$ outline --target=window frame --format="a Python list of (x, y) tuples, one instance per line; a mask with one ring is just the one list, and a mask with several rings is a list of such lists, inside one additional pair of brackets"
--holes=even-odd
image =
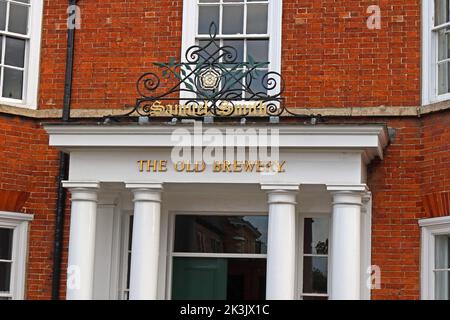
[(434, 274), (435, 264), (435, 237), (441, 235), (450, 235), (450, 215), (445, 217), (442, 217), (419, 220), (419, 225), (421, 228), (421, 300), (435, 300), (435, 278)]
[(450, 100), (450, 92), (448, 93), (439, 95), (438, 90), (438, 68), (437, 64), (438, 60), (438, 36), (436, 31), (446, 24), (436, 27), (434, 26), (435, 18), (434, 11), (435, 13), (435, 0), (429, 1), (422, 1), (422, 78), (422, 105), (426, 105), (446, 100)]
[(27, 40), (25, 47), (23, 83), (23, 93), (22, 100), (1, 97), (0, 93), (0, 104), (30, 109), (37, 109), (38, 103), (39, 72), (40, 66), (41, 41), (42, 33), (43, 7), (43, 0), (31, 0), (30, 5), (28, 23), (28, 34), (24, 35), (7, 32), (1, 33), (7, 36), (9, 36)]
[(120, 250), (120, 269), (118, 283), (119, 281), (118, 290), (118, 300), (128, 300), (129, 296), (129, 288), (127, 283), (129, 270), (128, 265), (129, 261), (129, 250), (130, 222), (131, 218), (134, 214), (133, 210), (124, 210), (120, 218), (122, 229), (121, 233)]
[(0, 294), (0, 297), (7, 297), (13, 300), (23, 300), (25, 296), (25, 280), (28, 246), (28, 232), (29, 222), (33, 219), (33, 215), (20, 213), (8, 212), (0, 211), (0, 228), (13, 229), (13, 238), (12, 259), (10, 282), (10, 290), (9, 294)]
[[(177, 253), (173, 251), (174, 247), (175, 225), (175, 219), (177, 215), (181, 215), (232, 216), (268, 216), (268, 212), (253, 212), (241, 211), (237, 212), (185, 211), (172, 211), (168, 213), (167, 244), (167, 255), (165, 255), (166, 262), (165, 266), (164, 295), (165, 299), (171, 300), (172, 290), (172, 266), (174, 257), (190, 257), (215, 258), (252, 258), (267, 259), (267, 254), (233, 254), (201, 253)], [(121, 223), (122, 229), (121, 233), (120, 250), (120, 265), (118, 292), (118, 296), (119, 300), (127, 300), (127, 293), (129, 296), (129, 288), (127, 287), (128, 263), (128, 252), (130, 225), (130, 217), (134, 215), (134, 210), (122, 210)], [(163, 232), (160, 236), (163, 237)]]
[[(276, 72), (281, 74), (281, 58), (282, 52), (281, 48), (282, 40), (282, 8), (283, 0), (270, 0), (268, 3), (268, 33), (262, 36), (269, 38), (268, 58), (269, 62), (268, 68), (269, 72)], [(190, 47), (196, 44), (196, 40), (198, 27), (198, 17), (199, 13), (197, 0), (183, 0), (182, 33), (181, 61), (186, 62), (185, 54)], [(248, 39), (257, 39), (261, 36), (255, 35), (250, 35)], [(239, 37), (241, 36), (227, 35), (222, 39)], [(184, 93), (183, 96), (188, 94)]]
[(268, 212), (249, 212), (245, 211), (233, 212), (200, 212), (178, 211), (170, 212), (169, 216), (168, 235), (167, 257), (166, 268), (167, 271), (166, 276), (166, 285), (165, 296), (167, 300), (172, 300), (172, 284), (173, 262), (173, 257), (188, 257), (211, 258), (239, 258), (243, 259), (247, 258), (254, 259), (267, 259), (267, 254), (241, 254), (219, 253), (180, 253), (174, 252), (175, 236), (175, 222), (176, 216), (180, 215), (213, 216), (269, 216)]
[[(297, 240), (296, 242), (298, 246), (297, 252), (298, 256), (297, 263), (297, 269), (296, 273), (297, 277), (297, 285), (296, 296), (298, 300), (305, 300), (302, 298), (306, 297), (315, 298), (313, 297), (321, 298), (325, 298), (330, 299), (331, 283), (331, 243), (332, 221), (332, 217), (330, 213), (325, 213), (313, 212), (303, 213), (301, 212), (297, 214), (298, 219), (297, 226)], [(325, 257), (325, 255), (321, 255), (307, 254), (304, 253), (304, 220), (311, 218), (315, 218), (328, 219), (329, 223), (329, 231), (328, 238), (329, 242), (328, 249), (328, 254), (326, 255), (327, 261), (327, 294), (303, 293), (303, 283), (304, 269), (303, 271), (304, 257), (307, 256), (320, 256)]]

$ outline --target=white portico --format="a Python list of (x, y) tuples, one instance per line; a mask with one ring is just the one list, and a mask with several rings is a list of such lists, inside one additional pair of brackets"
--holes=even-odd
[[(213, 281), (220, 281), (225, 287), (216, 297), (237, 296), (245, 281), (257, 281), (247, 278), (243, 264), (263, 266), (264, 280), (258, 280), (268, 299), (328, 298), (333, 299), (364, 299), (370, 296), (365, 284), (366, 271), (370, 264), (370, 193), (366, 184), (366, 167), (374, 157), (381, 157), (388, 142), (387, 129), (381, 125), (329, 125), (307, 126), (289, 125), (203, 126), (199, 131), (191, 125), (148, 124), (144, 125), (52, 125), (44, 126), (50, 136), (50, 145), (71, 154), (69, 180), (63, 184), (71, 191), (72, 205), (70, 228), (67, 299), (171, 299), (187, 292), (179, 293), (177, 272), (183, 272), (195, 263), (214, 264)], [(237, 147), (229, 143), (247, 130), (277, 130), (278, 162), (251, 163), (228, 161), (225, 151), (221, 169), (211, 163), (184, 162), (183, 167), (173, 162), (173, 148), (193, 144), (205, 151), (205, 144), (226, 150)], [(230, 238), (243, 243), (246, 234), (257, 234), (259, 251), (223, 251), (227, 241), (212, 243), (216, 236), (239, 225), (241, 233)], [(206, 217), (196, 224), (195, 243), (207, 244), (199, 249), (176, 250), (184, 243), (175, 239), (197, 217)], [(183, 136), (202, 135), (203, 142), (173, 139), (174, 130), (181, 130)], [(214, 216), (240, 217), (244, 216), (253, 218), (228, 219), (227, 229), (218, 229)], [(255, 147), (275, 143), (249, 139)], [(317, 225), (322, 217), (331, 220), (315, 229), (310, 224)], [(308, 241), (315, 244), (311, 253), (305, 248)], [(324, 229), (330, 234), (319, 238)], [(210, 242), (216, 248), (209, 253)], [(274, 171), (267, 175), (262, 171)], [(228, 139), (218, 139), (226, 135)]]

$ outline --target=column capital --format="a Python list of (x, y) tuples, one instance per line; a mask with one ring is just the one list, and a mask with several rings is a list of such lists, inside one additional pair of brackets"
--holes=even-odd
[(71, 193), (71, 201), (79, 201), (98, 202), (98, 193), (100, 189), (100, 182), (92, 182), (66, 181), (62, 181), (63, 187), (68, 188)]
[(99, 189), (100, 187), (100, 182), (96, 181), (72, 181), (68, 180), (70, 181), (62, 181), (62, 184), (64, 188), (71, 189)]
[(162, 197), (163, 185), (159, 183), (126, 183), (126, 188), (131, 190), (134, 195), (133, 202), (155, 202), (159, 203), (162, 201)]
[(366, 184), (356, 184), (354, 185), (327, 185), (327, 190), (331, 192), (332, 194), (344, 192), (345, 193), (357, 193), (364, 194), (370, 191), (369, 190)]
[(268, 205), (275, 204), (293, 204), (293, 205), (297, 204), (296, 199), (299, 189), (299, 184), (261, 184), (261, 189), (267, 191), (268, 197)]
[(368, 187), (365, 185), (328, 185), (327, 190), (332, 194), (333, 198), (333, 205), (350, 205), (362, 206), (363, 202), (363, 197), (368, 193)]

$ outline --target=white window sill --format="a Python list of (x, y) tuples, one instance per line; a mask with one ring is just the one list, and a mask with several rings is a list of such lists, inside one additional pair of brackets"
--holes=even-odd
[(29, 105), (25, 104), (19, 100), (10, 99), (6, 98), (0, 98), (0, 105), (6, 106), (19, 108), (33, 110), (37, 110), (37, 106), (35, 105)]

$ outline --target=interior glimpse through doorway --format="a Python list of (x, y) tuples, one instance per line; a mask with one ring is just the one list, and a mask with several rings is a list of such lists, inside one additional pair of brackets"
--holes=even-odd
[(231, 215), (227, 216), (219, 215), (175, 215), (174, 238), (172, 257), (172, 299), (179, 300), (260, 300), (265, 299), (266, 283), (266, 264), (268, 215)]
[(175, 257), (173, 261), (173, 272), (172, 299), (177, 300), (265, 300), (266, 259), (209, 258), (189, 258)]

